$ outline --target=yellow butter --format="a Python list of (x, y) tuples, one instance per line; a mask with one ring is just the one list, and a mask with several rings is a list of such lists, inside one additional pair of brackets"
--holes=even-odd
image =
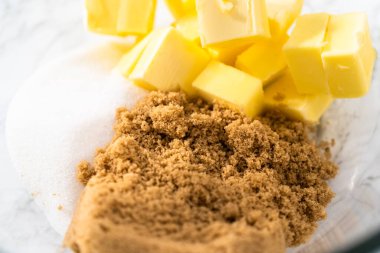
[(128, 78), (132, 71), (136, 65), (146, 47), (149, 43), (152, 39), (153, 40), (158, 37), (166, 30), (163, 29), (159, 29), (153, 31), (136, 44), (135, 46), (122, 57), (118, 64), (118, 68), (123, 75), (124, 77)]
[(282, 36), (287, 33), (287, 32), (301, 12), (305, 0), (266, 0), (267, 5), (267, 9), (271, 34), (272, 34), (272, 37), (277, 37)]
[(196, 15), (196, 5), (195, 0), (165, 0), (165, 2), (168, 7), (174, 18), (178, 19), (185, 16)]
[(121, 36), (132, 35), (146, 35), (153, 27), (156, 4), (156, 0), (86, 0), (87, 20), (87, 25), (89, 30), (95, 32), (105, 34)]
[(264, 99), (265, 107), (269, 109), (278, 109), (293, 118), (306, 121), (315, 123), (318, 122), (323, 113), (329, 108), (333, 101), (332, 97), (329, 95), (300, 95), (297, 91), (290, 73), (288, 71), (284, 72), (286, 73), (273, 83), (268, 86), (264, 91)]
[(204, 48), (209, 52), (209, 53), (214, 60), (221, 62), (225, 64), (233, 66), (235, 63), (238, 55), (240, 54), (249, 47), (252, 43), (247, 44), (237, 43), (234, 45), (232, 42), (230, 45), (226, 46), (220, 45), (222, 46), (212, 46)]
[(156, 0), (120, 0), (120, 3), (118, 15), (117, 30), (119, 34), (123, 34), (144, 35), (148, 33), (152, 30), (154, 22), (155, 11), (156, 7)]
[(180, 18), (175, 22), (173, 23), (173, 27), (177, 29), (183, 36), (189, 40), (194, 42), (195, 43), (200, 44), (200, 38), (198, 21), (196, 16), (185, 16)]
[(230, 43), (253, 41), (264, 38), (269, 38), (270, 36), (269, 24), (266, 9), (265, 0), (197, 0), (197, 9), (199, 25), (202, 46), (208, 46), (218, 44), (224, 44), (228, 45)]
[(235, 68), (213, 60), (202, 73), (197, 78), (193, 83), (193, 86), (203, 98), (211, 102), (215, 100), (226, 104), (237, 110), (241, 111), (250, 117), (254, 117), (260, 113), (263, 107), (263, 90), (261, 81)]
[(150, 41), (146, 47), (129, 77), (132, 80), (138, 84), (150, 87), (163, 91), (175, 91), (181, 89), (190, 95), (194, 95), (195, 92), (191, 85), (193, 81), (207, 65), (210, 59), (209, 55), (202, 49), (193, 43), (184, 38), (178, 31), (171, 27), (163, 30), (161, 34)]
[(284, 51), (288, 65), (294, 80), (297, 90), (301, 94), (329, 94), (329, 89), (328, 87), (321, 55), (325, 44), (325, 39), (326, 31), (330, 16), (327, 14), (320, 13), (322, 14), (311, 14), (300, 16), (297, 20), (296, 26), (284, 48)]
[(266, 85), (280, 75), (287, 67), (285, 57), (282, 50), (283, 46), (287, 39), (287, 37), (276, 40), (272, 40), (262, 41), (254, 44), (249, 48), (237, 57), (236, 65), (235, 66), (239, 69), (254, 76), (262, 81), (264, 86)]
[(365, 13), (351, 13), (340, 15), (332, 16), (329, 23), (327, 38), (327, 45), (323, 53), (323, 59), (330, 89), (332, 95), (337, 98), (354, 98), (364, 96), (368, 91), (370, 87), (376, 56), (376, 52), (372, 44), (367, 17)]
[(121, 0), (111, 0), (107, 1), (103, 0), (86, 0), (85, 2), (87, 13), (87, 26), (89, 30), (98, 33), (114, 35), (118, 35), (116, 27), (117, 21), (119, 2)]

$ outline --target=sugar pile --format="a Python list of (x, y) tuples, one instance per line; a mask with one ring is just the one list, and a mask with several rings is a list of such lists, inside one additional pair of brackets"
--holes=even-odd
[(80, 160), (93, 158), (95, 148), (106, 144), (112, 136), (112, 126), (116, 108), (121, 106), (132, 107), (146, 92), (128, 83), (123, 78), (116, 75), (111, 75), (112, 69), (125, 49), (114, 45), (88, 48), (56, 61), (42, 69), (22, 87), (12, 102), (8, 115), (7, 124), (7, 136), (8, 148), (15, 167), (19, 170), (22, 180), (37, 202), (47, 216), (50, 223), (60, 234), (64, 234), (70, 221), (75, 204), (82, 187), (75, 178), (75, 167)]
[(317, 222), (326, 216), (325, 207), (334, 196), (326, 181), (334, 177), (338, 168), (330, 159), (329, 146), (318, 146), (308, 137), (309, 125), (291, 120), (277, 112), (267, 112), (253, 121), (248, 118), (219, 104), (208, 104), (201, 100), (190, 100), (180, 93), (169, 93), (151, 92), (131, 110), (124, 108), (118, 109), (114, 130), (115, 135), (109, 144), (99, 149), (93, 162), (83, 161), (78, 166), (78, 179), (86, 185), (64, 243), (76, 252), (114, 252), (176, 253), (191, 252), (243, 252), (285, 252), (285, 245), (291, 247), (306, 242), (316, 228)]

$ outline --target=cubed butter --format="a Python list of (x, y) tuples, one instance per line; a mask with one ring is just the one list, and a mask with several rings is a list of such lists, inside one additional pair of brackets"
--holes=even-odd
[(200, 44), (200, 37), (199, 30), (198, 21), (196, 16), (185, 16), (178, 19), (178, 20), (173, 23), (173, 27), (179, 31), (183, 36), (189, 40), (194, 42), (195, 43)]
[(111, 0), (107, 1), (103, 0), (86, 0), (85, 2), (87, 14), (87, 26), (89, 30), (98, 33), (114, 35), (119, 35), (116, 28), (118, 12), (119, 2), (121, 0)]
[(152, 30), (154, 22), (155, 13), (156, 5), (156, 0), (120, 0), (119, 12), (118, 13), (117, 29), (118, 33), (123, 34), (144, 35), (148, 33)]
[(175, 91), (181, 89), (190, 95), (194, 95), (195, 91), (192, 87), (192, 82), (207, 65), (210, 60), (209, 55), (201, 48), (186, 39), (176, 30), (170, 27), (165, 29), (159, 36), (149, 42), (129, 77), (134, 82), (143, 86), (151, 86), (160, 91)]
[(213, 60), (197, 78), (194, 82), (193, 86), (203, 98), (211, 102), (215, 100), (226, 104), (232, 108), (244, 113), (249, 117), (257, 116), (261, 111), (263, 107), (263, 89), (261, 81), (235, 68)]
[(288, 66), (292, 75), (293, 76), (297, 91), (301, 94), (329, 94), (329, 90), (322, 60), (322, 52), (325, 45), (325, 37), (330, 15), (322, 13), (320, 14), (311, 14), (300, 16), (297, 20), (295, 28), (284, 47), (284, 51)]
[(261, 80), (264, 86), (269, 83), (281, 74), (287, 67), (285, 57), (282, 49), (284, 44), (287, 40), (287, 36), (284, 36), (282, 39), (262, 41), (254, 44), (249, 48), (237, 57), (236, 66), (239, 69)]
[(266, 0), (267, 5), (267, 9), (271, 34), (272, 34), (272, 37), (280, 37), (287, 33), (287, 32), (301, 12), (305, 0)]
[(323, 113), (329, 108), (333, 101), (332, 97), (329, 95), (300, 95), (297, 91), (294, 82), (290, 73), (288, 71), (284, 72), (286, 73), (273, 83), (268, 86), (264, 91), (264, 104), (267, 109), (277, 109), (283, 112), (289, 116), (296, 119), (310, 122), (314, 123), (318, 122)]
[(327, 45), (322, 56), (331, 93), (335, 98), (354, 98), (364, 96), (369, 90), (372, 79), (372, 75), (376, 57), (376, 52), (372, 44), (367, 17), (365, 13), (352, 13), (340, 15), (332, 16), (329, 23), (327, 37)]
[(196, 3), (195, 5), (196, 0), (165, 0), (165, 2), (168, 7), (174, 18), (178, 19), (185, 16), (189, 16), (196, 15)]
[(230, 45), (226, 46), (220, 45), (222, 46), (212, 46), (204, 48), (209, 52), (209, 53), (214, 60), (221, 62), (225, 64), (233, 66), (236, 62), (237, 56), (247, 49), (253, 43), (244, 44), (240, 43), (236, 43), (236, 45), (235, 46), (232, 42)]
[(239, 42), (255, 41), (264, 38), (269, 38), (270, 36), (269, 24), (267, 14), (265, 0), (197, 0), (197, 10), (202, 47), (219, 44), (223, 44), (227, 45), (231, 43), (235, 44)]
[(166, 31), (163, 29), (159, 29), (153, 31), (136, 44), (135, 46), (122, 57), (118, 64), (118, 69), (120, 70), (124, 77), (128, 78), (131, 73), (136, 65), (142, 54), (147, 46), (151, 40), (154, 40), (160, 36), (160, 34), (164, 33)]
[(144, 35), (150, 32), (153, 26), (156, 4), (156, 0), (86, 0), (87, 18), (88, 30), (95, 32), (105, 34), (121, 36), (132, 35)]

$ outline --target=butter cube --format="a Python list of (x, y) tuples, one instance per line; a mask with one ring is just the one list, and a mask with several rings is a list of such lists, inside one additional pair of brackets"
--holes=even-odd
[(187, 40), (176, 30), (170, 27), (165, 29), (159, 36), (149, 42), (132, 72), (129, 78), (138, 84), (145, 86), (151, 86), (161, 91), (175, 91), (181, 89), (190, 95), (194, 95), (195, 91), (191, 85), (193, 81), (207, 65), (210, 59), (209, 55), (202, 49), (193, 43)]
[(249, 117), (257, 116), (261, 111), (263, 107), (263, 90), (261, 81), (235, 68), (213, 60), (202, 73), (197, 78), (193, 83), (193, 86), (203, 98), (211, 102), (215, 100), (226, 104), (232, 108), (244, 113)]
[(282, 36), (287, 33), (287, 32), (301, 12), (305, 0), (266, 0), (267, 5), (267, 9), (271, 34), (272, 34), (272, 37), (278, 37)]
[(330, 18), (328, 14), (310, 14), (299, 17), (297, 21), (296, 26), (284, 48), (284, 51), (288, 66), (293, 77), (297, 90), (301, 94), (329, 94), (329, 90), (322, 60), (322, 52), (325, 45), (325, 37), (328, 23)]
[(327, 37), (327, 45), (322, 56), (331, 93), (335, 98), (354, 98), (364, 96), (369, 90), (372, 79), (372, 75), (376, 57), (376, 52), (372, 44), (367, 17), (365, 13), (352, 13), (340, 15), (332, 16), (329, 23)]
[(270, 36), (269, 24), (266, 9), (265, 0), (197, 0), (197, 10), (202, 47), (218, 44), (225, 44), (227, 45), (233, 41), (235, 45), (238, 42), (252, 42), (264, 38), (269, 38)]
[(119, 8), (117, 26), (117, 31), (121, 34), (144, 35), (148, 33), (152, 30), (154, 22), (155, 11), (156, 7), (156, 0), (120, 0), (120, 4)]
[(165, 0), (165, 2), (168, 7), (174, 18), (178, 19), (185, 16), (191, 16), (196, 15), (196, 6), (195, 1), (197, 0)]
[(281, 111), (291, 117), (296, 119), (310, 122), (314, 123), (318, 122), (323, 113), (329, 108), (333, 101), (333, 98), (329, 95), (300, 95), (297, 91), (291, 75), (289, 71), (286, 71), (285, 74), (273, 83), (268, 86), (264, 91), (264, 101), (266, 109), (277, 109)]
[(173, 27), (177, 30), (187, 39), (197, 44), (200, 44), (200, 37), (199, 30), (198, 21), (196, 16), (187, 16), (179, 18), (175, 23), (174, 21)]
[(118, 35), (116, 27), (118, 13), (119, 1), (121, 0), (111, 0), (107, 1), (103, 0), (86, 0), (85, 2), (87, 13), (87, 26), (89, 30), (98, 33), (114, 35)]
[(209, 53), (214, 60), (221, 62), (225, 64), (233, 66), (235, 63), (238, 55), (239, 55), (249, 47), (253, 43), (244, 44), (240, 43), (236, 43), (235, 46), (232, 42), (230, 45), (226, 46), (212, 46), (204, 48), (209, 52)]
[(87, 20), (88, 29), (94, 32), (112, 35), (122, 36), (131, 35), (145, 35), (151, 30), (153, 26), (156, 4), (156, 0), (86, 0)]
[(124, 77), (128, 78), (131, 73), (136, 65), (142, 54), (149, 43), (152, 39), (153, 40), (161, 35), (164, 31), (163, 29), (159, 29), (153, 31), (136, 44), (135, 46), (122, 57), (118, 64), (118, 69), (120, 70)]
[(284, 38), (276, 40), (271, 40), (259, 42), (253, 45), (237, 57), (236, 65), (235, 66), (239, 69), (254, 76), (262, 81), (264, 86), (268, 84), (282, 73), (287, 67), (285, 57), (283, 53), (282, 48), (288, 37), (284, 37)]

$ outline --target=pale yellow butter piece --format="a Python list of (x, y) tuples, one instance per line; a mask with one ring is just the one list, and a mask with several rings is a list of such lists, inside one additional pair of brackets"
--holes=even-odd
[(174, 18), (178, 19), (182, 17), (192, 15), (196, 15), (196, 0), (165, 0), (165, 2), (167, 6), (172, 14)]
[(284, 51), (289, 68), (294, 80), (297, 90), (301, 94), (329, 94), (329, 90), (322, 60), (322, 55), (323, 47), (326, 45), (325, 40), (326, 31), (330, 16), (327, 14), (321, 13), (319, 14), (311, 14), (300, 16), (297, 20), (296, 26), (284, 48)]
[(266, 0), (270, 28), (272, 37), (278, 37), (282, 36), (287, 33), (287, 32), (301, 12), (305, 0)]
[(193, 86), (203, 98), (211, 102), (215, 100), (226, 104), (235, 109), (244, 113), (249, 117), (257, 116), (261, 111), (263, 107), (263, 90), (261, 81), (235, 68), (213, 60), (202, 73), (197, 78), (193, 83)]
[(318, 122), (323, 113), (329, 108), (333, 101), (332, 95), (300, 95), (297, 91), (290, 73), (287, 70), (286, 73), (273, 83), (268, 86), (264, 91), (264, 97), (265, 107), (269, 109), (278, 109), (293, 118), (310, 122), (314, 123)]
[(86, 0), (87, 20), (87, 25), (89, 30), (94, 32), (112, 35), (122, 36), (131, 35), (145, 35), (152, 29), (154, 21), (154, 17), (156, 6), (156, 0)]
[(98, 33), (114, 35), (118, 35), (116, 27), (118, 14), (119, 2), (121, 0), (107, 0), (109, 1), (101, 0), (86, 0), (85, 2), (87, 13), (87, 26), (89, 30)]
[(349, 14), (337, 15), (330, 18), (327, 37), (327, 45), (323, 53), (323, 59), (330, 89), (332, 95), (337, 98), (354, 98), (364, 96), (369, 90), (372, 79), (373, 70), (376, 58), (376, 52), (373, 46), (371, 39), (367, 17), (365, 13), (351, 13)]
[(219, 61), (225, 64), (233, 66), (235, 63), (238, 55), (240, 54), (249, 47), (253, 43), (244, 44), (240, 43), (236, 43), (235, 46), (232, 42), (230, 45), (226, 46), (220, 45), (222, 46), (212, 46), (204, 48), (209, 52), (209, 53), (214, 60)]
[(131, 73), (139, 60), (146, 47), (149, 43), (150, 41), (155, 39), (160, 36), (160, 34), (164, 33), (166, 31), (163, 29), (158, 29), (153, 31), (136, 44), (132, 49), (125, 54), (123, 56), (119, 62), (118, 64), (118, 68), (123, 75), (124, 77), (128, 78)]
[(120, 4), (119, 8), (117, 26), (117, 30), (119, 34), (123, 34), (144, 35), (148, 33), (152, 30), (154, 22), (155, 13), (156, 5), (156, 0), (120, 0)]
[(236, 65), (235, 66), (239, 69), (254, 76), (262, 81), (264, 86), (268, 84), (282, 73), (287, 67), (285, 57), (282, 49), (284, 44), (287, 40), (287, 35), (282, 38), (277, 40), (271, 40), (263, 41), (256, 43), (249, 48), (237, 57)]
[(270, 36), (269, 24), (266, 9), (265, 0), (197, 0), (197, 10), (202, 47), (218, 44), (223, 44), (227, 45), (232, 42), (236, 43), (240, 42), (255, 41), (264, 38), (269, 38)]
[(170, 27), (165, 29), (159, 36), (149, 42), (129, 77), (132, 80), (141, 85), (145, 85), (154, 87), (158, 90), (163, 91), (175, 91), (181, 89), (190, 95), (194, 95), (195, 92), (191, 85), (193, 81), (206, 66), (210, 60), (209, 55), (201, 48), (186, 39), (174, 28)]
[(178, 20), (173, 23), (173, 27), (179, 31), (184, 37), (193, 42), (197, 44), (200, 44), (200, 38), (198, 21), (196, 16), (185, 16), (178, 19)]

